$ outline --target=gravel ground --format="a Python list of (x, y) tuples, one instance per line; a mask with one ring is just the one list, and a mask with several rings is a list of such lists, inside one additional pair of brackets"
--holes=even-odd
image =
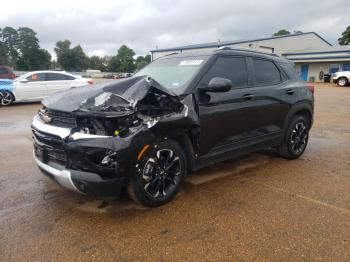
[(332, 85), (316, 85), (316, 110), (315, 121), (308, 147), (305, 153), (300, 159), (293, 161), (284, 160), (270, 153), (253, 154), (205, 168), (189, 176), (180, 194), (170, 204), (157, 208), (144, 208), (127, 199), (105, 201), (73, 193), (61, 188), (40, 173), (33, 161), (30, 123), (40, 104), (19, 104), (0, 110), (0, 261), (133, 261), (144, 260), (153, 261), (172, 260), (200, 261), (205, 260), (258, 261), (292, 261), (309, 260), (350, 261), (350, 88), (338, 88)]

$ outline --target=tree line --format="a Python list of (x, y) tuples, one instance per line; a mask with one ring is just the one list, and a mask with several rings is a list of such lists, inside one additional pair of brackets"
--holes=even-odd
[(50, 69), (62, 69), (68, 71), (82, 71), (88, 69), (93, 69), (100, 70), (104, 72), (133, 72), (140, 69), (151, 62), (151, 55), (139, 56), (135, 59), (135, 52), (126, 45), (122, 45), (118, 50), (116, 56), (106, 56), (102, 57), (96, 56), (87, 56), (80, 45), (72, 47), (69, 40), (58, 41), (54, 49), (57, 59), (53, 61), (50, 54), (47, 50), (40, 48), (39, 41), (37, 34), (33, 29), (26, 27), (20, 27), (16, 29), (12, 27), (7, 27), (0, 29), (0, 65), (7, 65), (12, 67), (17, 70), (24, 71), (28, 71)]
[[(12, 27), (7, 27), (0, 29), (0, 65), (7, 65), (12, 67), (17, 70), (26, 71), (49, 69), (62, 69), (68, 71), (82, 71), (88, 69), (96, 69), (105, 72), (133, 72), (140, 69), (151, 62), (151, 55), (139, 56), (135, 59), (135, 52), (126, 45), (122, 45), (118, 50), (116, 56), (106, 56), (102, 57), (96, 56), (87, 56), (80, 45), (72, 47), (69, 40), (58, 41), (54, 49), (57, 59), (53, 61), (50, 53), (46, 50), (40, 47), (36, 32), (32, 29), (28, 27), (20, 27), (16, 29)], [(348, 45), (350, 42), (350, 27), (349, 25), (338, 40), (339, 45)], [(292, 33), (285, 29), (282, 29), (272, 35), (274, 36), (287, 35)], [(303, 33), (300, 31), (295, 31), (293, 33)]]

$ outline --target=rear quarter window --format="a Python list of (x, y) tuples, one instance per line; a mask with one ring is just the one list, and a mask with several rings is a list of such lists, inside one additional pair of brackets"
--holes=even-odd
[(279, 65), (289, 78), (290, 77), (295, 78), (299, 78), (299, 77), (294, 64), (290, 63), (279, 63)]
[(257, 59), (253, 59), (253, 63), (255, 75), (255, 84), (258, 86), (268, 85), (272, 85), (277, 84), (281, 82), (281, 76), (280, 72), (276, 66), (273, 62), (269, 60)]
[(49, 73), (48, 76), (48, 81), (59, 81), (70, 80), (74, 80), (75, 78), (69, 75), (56, 73)]

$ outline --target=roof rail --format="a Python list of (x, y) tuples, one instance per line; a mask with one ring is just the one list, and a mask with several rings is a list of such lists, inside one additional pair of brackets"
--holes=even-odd
[(172, 55), (179, 54), (179, 52), (173, 52), (171, 53), (170, 53), (166, 55), (163, 56), (168, 56)]
[(271, 55), (276, 57), (280, 57), (277, 54), (261, 51), (254, 50), (249, 48), (233, 48), (229, 46), (222, 46), (218, 48), (219, 49), (214, 50), (214, 52), (222, 50), (229, 50), (242, 51), (256, 53), (260, 54)]

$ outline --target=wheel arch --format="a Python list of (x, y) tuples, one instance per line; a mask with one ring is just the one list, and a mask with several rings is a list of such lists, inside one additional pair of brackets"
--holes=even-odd
[(169, 134), (158, 136), (161, 140), (171, 139), (178, 143), (181, 146), (185, 153), (187, 162), (188, 171), (189, 171), (193, 168), (195, 156), (197, 151), (196, 148), (196, 138), (195, 131), (187, 128), (178, 128), (173, 130)]
[(311, 127), (313, 123), (313, 106), (308, 102), (300, 102), (296, 104), (292, 106), (292, 107), (289, 111), (285, 121), (283, 129), (284, 133), (285, 133), (287, 129), (289, 124), (294, 116), (297, 115), (302, 116), (308, 119), (310, 128), (312, 128)]

